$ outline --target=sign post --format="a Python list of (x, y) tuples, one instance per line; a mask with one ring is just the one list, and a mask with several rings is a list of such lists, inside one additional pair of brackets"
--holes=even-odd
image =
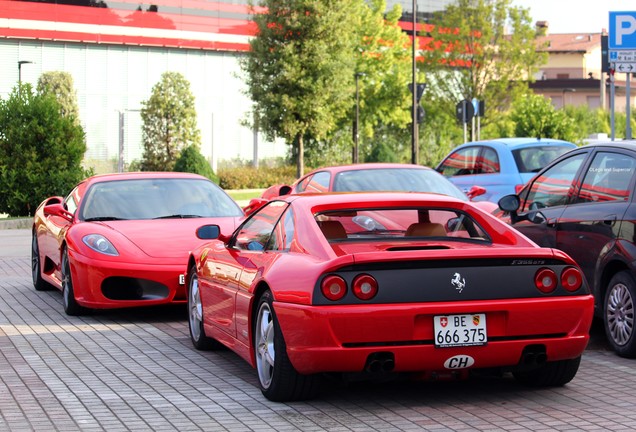
[(610, 69), (610, 86), (611, 94), (610, 98), (612, 126), (612, 141), (615, 136), (614, 129), (614, 72), (627, 73), (626, 84), (626, 138), (631, 140), (631, 116), (630, 79), (631, 73), (636, 71), (636, 11), (630, 12), (609, 12), (609, 31), (608, 46)]

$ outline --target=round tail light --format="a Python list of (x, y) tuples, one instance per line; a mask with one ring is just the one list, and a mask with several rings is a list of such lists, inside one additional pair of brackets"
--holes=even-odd
[(345, 281), (341, 276), (331, 275), (324, 278), (321, 284), (321, 292), (328, 300), (335, 301), (342, 299), (345, 295), (347, 291), (347, 285)]
[(573, 267), (568, 267), (563, 270), (561, 277), (561, 283), (564, 288), (569, 292), (573, 292), (577, 290), (581, 287), (582, 283), (582, 274), (577, 268)]
[(536, 274), (534, 279), (536, 287), (542, 292), (548, 294), (555, 290), (557, 283), (557, 277), (556, 273), (552, 270), (547, 268), (543, 268), (538, 270)]
[(377, 294), (378, 290), (378, 284), (376, 280), (372, 276), (365, 274), (356, 276), (353, 282), (352, 291), (356, 297), (362, 300), (368, 300), (372, 298)]

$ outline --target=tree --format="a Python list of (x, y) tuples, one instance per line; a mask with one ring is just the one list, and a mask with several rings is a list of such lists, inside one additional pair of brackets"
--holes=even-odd
[(73, 117), (63, 116), (61, 106), (52, 94), (35, 94), (30, 84), (23, 84), (21, 90), (14, 89), (7, 100), (0, 100), (0, 213), (7, 213), (14, 216), (31, 216), (41, 201), (50, 196), (67, 194), (81, 179), (91, 174), (80, 166), (86, 149), (85, 134), (82, 128)]
[(183, 149), (179, 157), (175, 162), (174, 171), (179, 172), (187, 172), (202, 175), (208, 178), (217, 184), (219, 183), (219, 179), (206, 159), (201, 153), (196, 145), (191, 145)]
[(575, 142), (580, 141), (582, 137), (577, 134), (577, 128), (574, 120), (567, 115), (565, 111), (561, 110), (556, 110), (550, 101), (543, 96), (530, 93), (519, 99), (514, 104), (510, 116), (515, 125), (514, 134), (518, 137), (550, 138), (559, 139)]
[(50, 94), (54, 95), (60, 106), (62, 116), (73, 118), (79, 125), (79, 111), (76, 92), (74, 88), (73, 79), (71, 73), (60, 71), (51, 71), (42, 73), (38, 80), (37, 87), (37, 92), (41, 94)]
[(250, 50), (240, 65), (246, 76), (247, 92), (254, 102), (254, 117), (260, 129), (269, 139), (282, 138), (293, 147), (297, 156), (297, 176), (304, 175), (304, 139), (322, 140), (338, 127), (341, 119), (350, 114), (353, 99), (356, 59), (352, 54), (356, 45), (353, 29), (358, 27), (360, 0), (326, 0), (318, 2), (310, 0), (262, 0), (257, 4), (266, 12), (254, 14), (253, 19), (258, 28), (256, 36), (250, 42)]
[(537, 52), (535, 43), (536, 33), (527, 9), (511, 6), (512, 0), (458, 0), (436, 15), (428, 29), (431, 36), (423, 47), (424, 66), (429, 83), (429, 90), (439, 99), (453, 102), (452, 106), (460, 100), (476, 98), (485, 101), (488, 111), (482, 121), (487, 124), (489, 118), (497, 118), (491, 112), (500, 113), (505, 111), (511, 102), (526, 91), (528, 82), (538, 70), (539, 66), (547, 62), (547, 54)]
[(190, 90), (189, 83), (182, 74), (174, 72), (166, 72), (162, 74), (160, 82), (153, 87), (151, 97), (146, 101), (142, 101), (141, 118), (143, 123), (142, 130), (142, 138), (144, 150), (140, 166), (143, 171), (172, 171), (176, 160), (183, 149), (191, 145), (200, 146), (201, 138), (197, 123), (194, 97)]

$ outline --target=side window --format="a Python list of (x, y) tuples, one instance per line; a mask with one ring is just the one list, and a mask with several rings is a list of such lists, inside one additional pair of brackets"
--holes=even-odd
[(561, 161), (559, 164), (553, 166), (538, 177), (532, 184), (525, 198), (521, 211), (523, 212), (531, 210), (562, 205), (566, 204), (573, 193), (574, 188), (573, 183), (576, 175), (583, 162), (587, 156), (587, 153), (582, 153)]
[(233, 246), (239, 249), (247, 250), (262, 251), (266, 249), (278, 249), (277, 238), (272, 238), (272, 234), (276, 225), (288, 203), (281, 201), (272, 201), (264, 206), (249, 219), (245, 223), (240, 229), (235, 238)]
[(636, 161), (631, 157), (627, 155), (617, 153), (599, 152), (595, 156), (583, 179), (583, 183), (576, 202), (593, 202), (616, 201), (625, 201), (629, 199), (630, 191), (630, 185), (636, 166)]
[(298, 183), (296, 187), (296, 191), (294, 192), (304, 192), (307, 188), (307, 187), (313, 176), (307, 176)]
[(312, 177), (307, 186), (305, 190), (307, 192), (326, 192), (329, 190), (330, 174), (327, 172), (318, 172)]
[(450, 155), (439, 168), (438, 171), (447, 177), (472, 174), (475, 174), (477, 167), (478, 160), (480, 149), (481, 148), (477, 146), (460, 149)]
[(290, 250), (295, 230), (293, 212), (290, 206), (279, 221), (275, 228), (274, 232), (267, 249), (283, 251), (288, 251)]
[(71, 213), (75, 213), (77, 209), (77, 205), (76, 198), (77, 188), (76, 188), (65, 198), (64, 203), (65, 208)]
[(485, 174), (500, 173), (500, 165), (498, 157), (496, 150), (484, 146), (482, 156), (479, 157), (478, 164), (475, 173), (478, 174)]

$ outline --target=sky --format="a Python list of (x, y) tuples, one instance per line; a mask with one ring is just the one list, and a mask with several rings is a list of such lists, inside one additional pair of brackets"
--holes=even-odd
[(609, 30), (609, 11), (636, 11), (636, 0), (513, 0), (512, 5), (529, 9), (533, 24), (537, 21), (549, 21), (549, 33), (599, 33), (604, 29)]

